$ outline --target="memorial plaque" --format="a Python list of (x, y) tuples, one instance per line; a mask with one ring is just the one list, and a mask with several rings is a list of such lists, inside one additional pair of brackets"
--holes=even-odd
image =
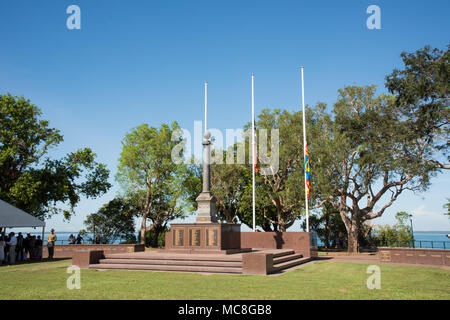
[(214, 247), (218, 246), (218, 229), (216, 228), (207, 228), (206, 231), (206, 246), (214, 246)]
[(389, 251), (380, 251), (381, 257), (381, 261), (391, 261), (391, 256)]
[(174, 229), (173, 232), (173, 245), (176, 246), (184, 246), (184, 230), (182, 229)]
[(190, 246), (200, 246), (200, 240), (201, 230), (200, 228), (197, 228), (193, 229), (189, 229), (189, 242)]

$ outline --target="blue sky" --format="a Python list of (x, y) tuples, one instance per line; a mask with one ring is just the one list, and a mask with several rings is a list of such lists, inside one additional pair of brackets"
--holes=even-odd
[[(108, 1), (50, 0), (42, 1), (0, 0), (0, 92), (24, 95), (43, 110), (43, 117), (63, 133), (65, 140), (51, 155), (59, 157), (78, 148), (91, 147), (98, 155), (98, 160), (107, 164), (114, 186), (107, 195), (95, 200), (83, 200), (76, 209), (76, 216), (68, 223), (58, 216), (48, 220), (47, 225), (62, 231), (83, 229), (82, 223), (86, 216), (114, 197), (120, 189), (114, 180), (122, 139), (128, 130), (145, 122), (152, 126), (175, 120), (193, 133), (194, 121), (203, 119), (203, 81), (208, 80), (208, 126), (222, 130), (240, 128), (250, 119), (250, 73), (255, 72), (256, 113), (264, 108), (284, 108), (297, 111), (301, 105), (299, 66), (305, 65), (306, 103), (311, 105), (321, 101), (330, 105), (335, 101), (337, 90), (347, 85), (378, 85), (380, 93), (384, 91), (384, 77), (397, 67), (401, 67), (400, 52), (405, 51), (413, 52), (427, 44), (443, 49), (449, 42), (450, 23), (447, 15), (450, 9), (448, 0), (416, 1), (356, 1), (152, 1), (136, 0)], [(415, 230), (450, 230), (450, 221), (442, 214), (449, 188), (450, 174), (444, 173), (435, 179), (431, 190), (419, 195), (404, 193), (382, 218), (376, 219), (374, 223), (393, 223), (395, 211), (406, 211), (414, 213)], [(66, 8), (74, 3), (81, 8), (81, 30), (68, 30)], [(381, 30), (368, 30), (366, 8), (373, 3), (381, 8)]]

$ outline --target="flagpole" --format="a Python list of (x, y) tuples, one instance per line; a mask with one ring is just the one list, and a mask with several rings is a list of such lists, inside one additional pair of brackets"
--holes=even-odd
[(205, 81), (205, 118), (204, 122), (205, 134), (207, 130), (207, 81)]
[(253, 224), (253, 230), (255, 233), (256, 229), (255, 207), (255, 127), (254, 100), (254, 75), (252, 72), (252, 160), (253, 158), (252, 165), (252, 183), (253, 189), (252, 191), (253, 195), (252, 202)]
[[(306, 162), (306, 148), (307, 144), (306, 135), (306, 128), (305, 113), (305, 109), (304, 88), (304, 69), (302, 65), (301, 69), (302, 95), (302, 104), (303, 126), (303, 133), (304, 155), (304, 159)], [(307, 181), (306, 168), (304, 168), (305, 182), (305, 196), (306, 218), (306, 231), (309, 232), (309, 215), (308, 202)]]

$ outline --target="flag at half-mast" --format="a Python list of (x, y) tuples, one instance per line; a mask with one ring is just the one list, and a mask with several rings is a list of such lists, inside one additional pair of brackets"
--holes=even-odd
[(311, 183), (310, 178), (311, 178), (310, 167), (310, 160), (309, 158), (308, 147), (306, 143), (305, 148), (305, 162), (304, 167), (306, 179), (307, 198), (311, 197), (310, 196)]

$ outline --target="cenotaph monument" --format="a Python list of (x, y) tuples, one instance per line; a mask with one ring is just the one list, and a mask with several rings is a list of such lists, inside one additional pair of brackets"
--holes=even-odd
[(218, 222), (216, 210), (216, 199), (210, 189), (210, 180), (211, 136), (210, 132), (206, 130), (206, 82), (205, 85), (205, 130), (203, 142), (203, 164), (202, 191), (196, 199), (198, 206), (196, 219), (195, 223), (172, 223), (170, 231), (166, 233), (165, 242), (165, 250), (183, 253), (223, 253), (227, 254), (232, 253), (241, 252), (240, 224)]

